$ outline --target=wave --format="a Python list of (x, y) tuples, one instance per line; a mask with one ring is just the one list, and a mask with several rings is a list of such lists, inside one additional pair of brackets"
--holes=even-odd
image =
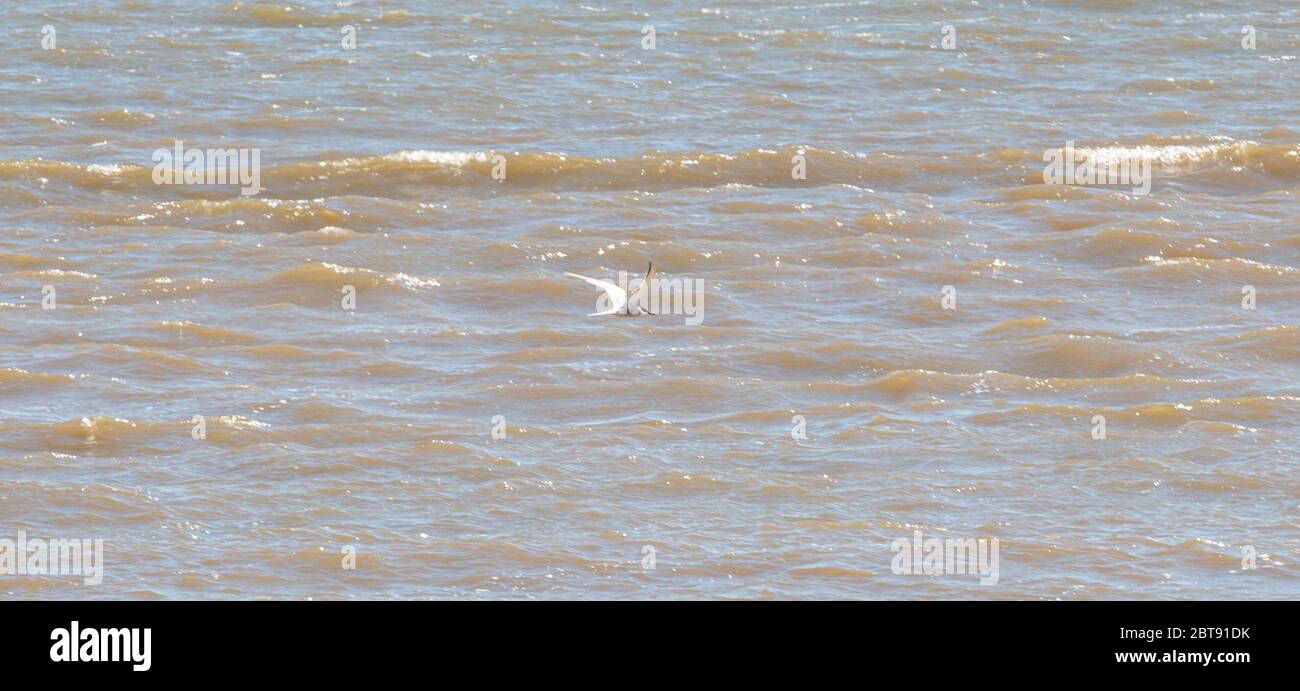
[(274, 282), (296, 287), (311, 286), (323, 286), (335, 290), (344, 283), (375, 289), (399, 289), (414, 290), (441, 286), (437, 279), (412, 276), (404, 273), (386, 273), (364, 268), (344, 266), (321, 261), (315, 261), (275, 274)]
[[(1042, 151), (1012, 149), (969, 154), (874, 152), (864, 153), (791, 145), (775, 149), (756, 149), (738, 153), (652, 152), (621, 158), (596, 158), (554, 153), (514, 153), (491, 151), (406, 150), (382, 155), (301, 161), (262, 169), (263, 192), (257, 198), (235, 198), (237, 185), (155, 185), (151, 165), (104, 163), (87, 164), (37, 160), (0, 161), (0, 180), (22, 181), (46, 191), (50, 183), (91, 191), (111, 189), (137, 193), (150, 192), (188, 198), (177, 213), (219, 214), (231, 210), (223, 204), (266, 205), (284, 215), (292, 209), (274, 206), (292, 200), (316, 200), (347, 195), (403, 199), (422, 198), (432, 189), (465, 189), (489, 192), (638, 190), (649, 191), (730, 186), (781, 187), (846, 185), (860, 188), (891, 187), (933, 192), (968, 187), (972, 180), (1015, 188), (1027, 185), (1031, 197), (1042, 181)], [(1247, 174), (1285, 181), (1300, 179), (1300, 144), (1269, 144), (1215, 137), (1153, 139), (1132, 144), (1076, 145), (1073, 150), (1082, 158), (1109, 165), (1149, 158), (1157, 178), (1209, 174), (1207, 182), (1225, 185)], [(796, 157), (803, 157), (805, 179), (794, 179)], [(325, 219), (329, 225), (346, 226), (343, 217)]]
[(217, 8), (217, 15), (223, 23), (264, 27), (296, 28), (306, 26), (327, 26), (342, 25), (359, 21), (358, 16), (343, 14), (324, 14), (310, 11), (305, 6), (284, 4), (262, 5), (239, 3), (231, 3)]
[(1153, 172), (1160, 176), (1179, 176), (1215, 170), (1227, 173), (1249, 171), (1285, 179), (1300, 179), (1300, 144), (1263, 144), (1248, 140), (1215, 137), (1188, 137), (1154, 138), (1135, 144), (1091, 145), (1077, 145), (1072, 148), (1076, 155), (1094, 163), (1112, 167), (1128, 163), (1136, 163), (1144, 159), (1150, 160)]
[(408, 25), (431, 21), (430, 18), (415, 15), (406, 10), (383, 11), (370, 18), (354, 13), (326, 13), (314, 11), (305, 6), (285, 3), (265, 4), (253, 4), (236, 2), (220, 6), (216, 10), (218, 21), (225, 24), (274, 28), (296, 28), (318, 26), (340, 26), (359, 23), (374, 23), (393, 26)]
[[(916, 185), (918, 189), (932, 188), (936, 181), (964, 182), (972, 176), (1006, 177), (1006, 165), (982, 155), (939, 155), (834, 151), (793, 145), (777, 149), (761, 149), (735, 153), (678, 153), (654, 152), (623, 158), (594, 158), (555, 153), (408, 150), (382, 155), (298, 162), (262, 169), (263, 192), (256, 199), (240, 199), (239, 203), (254, 204), (288, 200), (315, 200), (346, 195), (404, 199), (424, 197), (431, 188), (474, 189), (492, 192), (539, 191), (666, 190), (685, 188), (713, 188), (731, 185), (762, 187)], [(0, 180), (23, 181), (46, 192), (51, 183), (88, 191), (115, 190), (137, 193), (152, 192), (220, 204), (236, 194), (237, 185), (155, 185), (151, 165), (50, 162), (39, 160), (0, 161)], [(804, 157), (806, 179), (794, 179), (795, 156)], [(492, 174), (503, 162), (505, 177), (498, 181)], [(329, 224), (345, 225), (339, 218)]]
[[(49, 373), (33, 372), (19, 368), (0, 368), (0, 384), (61, 384), (76, 380), (75, 375), (69, 374), (58, 375)], [(4, 390), (6, 394), (12, 391)]]

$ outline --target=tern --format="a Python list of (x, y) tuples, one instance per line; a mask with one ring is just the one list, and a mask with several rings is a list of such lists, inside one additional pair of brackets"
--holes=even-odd
[(637, 316), (643, 314), (656, 315), (643, 307), (648, 301), (648, 292), (651, 288), (651, 280), (654, 273), (652, 260), (648, 267), (644, 281), (630, 300), (625, 289), (611, 282), (592, 278), (568, 272), (565, 275), (580, 279), (605, 291), (610, 304), (610, 308), (587, 315), (594, 316), (616, 315), (621, 316)]

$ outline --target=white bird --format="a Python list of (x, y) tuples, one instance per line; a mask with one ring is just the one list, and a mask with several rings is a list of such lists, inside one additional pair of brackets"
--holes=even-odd
[(593, 313), (586, 316), (604, 316), (608, 315), (631, 316), (637, 316), (643, 313), (656, 316), (645, 307), (649, 300), (648, 292), (651, 288), (651, 280), (654, 273), (652, 261), (650, 262), (645, 279), (630, 301), (625, 289), (611, 282), (592, 278), (568, 272), (565, 275), (580, 279), (604, 290), (609, 300), (610, 305), (608, 309)]

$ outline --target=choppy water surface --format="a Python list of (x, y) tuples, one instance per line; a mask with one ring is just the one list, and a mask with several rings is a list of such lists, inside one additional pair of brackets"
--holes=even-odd
[[(1300, 591), (1300, 484), (1296, 480), (1300, 407), (1300, 9), (1292, 2), (614, 2), (609, 4), (91, 1), (4, 4), (0, 91), (0, 537), (104, 538), (108, 557), (102, 586), (56, 576), (0, 576), (0, 593), (11, 598), (610, 598), (1292, 598)], [(609, 278), (652, 261), (665, 277), (704, 281), (704, 323), (690, 327), (681, 316), (591, 319), (597, 291), (563, 272)], [(154, 185), (150, 154), (179, 140), (194, 146), (260, 148), (263, 193), (245, 198), (234, 187)], [(1000, 539), (1000, 581), (893, 574), (891, 541), (925, 536)], [(1043, 152), (1071, 141), (1095, 158), (1151, 155), (1156, 179), (1146, 197), (1118, 188), (1043, 185)], [(1256, 27), (1256, 50), (1242, 49), (1242, 25)], [(791, 178), (794, 156), (806, 156), (807, 180)], [(356, 547), (356, 570), (341, 569), (341, 549)], [(341, 308), (342, 286), (356, 288), (356, 310)], [(642, 49), (642, 26), (655, 25), (656, 49)], [(957, 49), (941, 48), (943, 26), (956, 28)], [(43, 26), (56, 28), (57, 48), (41, 49)], [(193, 416), (205, 416), (206, 440), (192, 439)], [(1257, 310), (1242, 309), (1243, 286), (1254, 286)], [(491, 177), (495, 155), (508, 161), (505, 181)], [(942, 309), (942, 286), (953, 286), (956, 310)], [(643, 546), (655, 547), (656, 569), (642, 569)], [(1106, 439), (1093, 439), (1094, 415), (1106, 417)], [(804, 416), (808, 438), (792, 439), (795, 415)], [(44, 286), (55, 288), (55, 309), (41, 309)], [(340, 46), (347, 26), (356, 28), (356, 50)], [(1240, 568), (1249, 546), (1259, 568)]]

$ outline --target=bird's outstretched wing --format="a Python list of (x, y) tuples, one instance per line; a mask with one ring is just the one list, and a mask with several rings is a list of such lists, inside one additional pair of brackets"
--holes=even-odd
[(572, 273), (566, 271), (565, 275), (580, 279), (605, 291), (609, 298), (611, 306), (609, 309), (586, 315), (590, 316), (601, 316), (618, 313), (623, 310), (627, 303), (627, 292), (620, 287), (610, 282), (591, 278)]

